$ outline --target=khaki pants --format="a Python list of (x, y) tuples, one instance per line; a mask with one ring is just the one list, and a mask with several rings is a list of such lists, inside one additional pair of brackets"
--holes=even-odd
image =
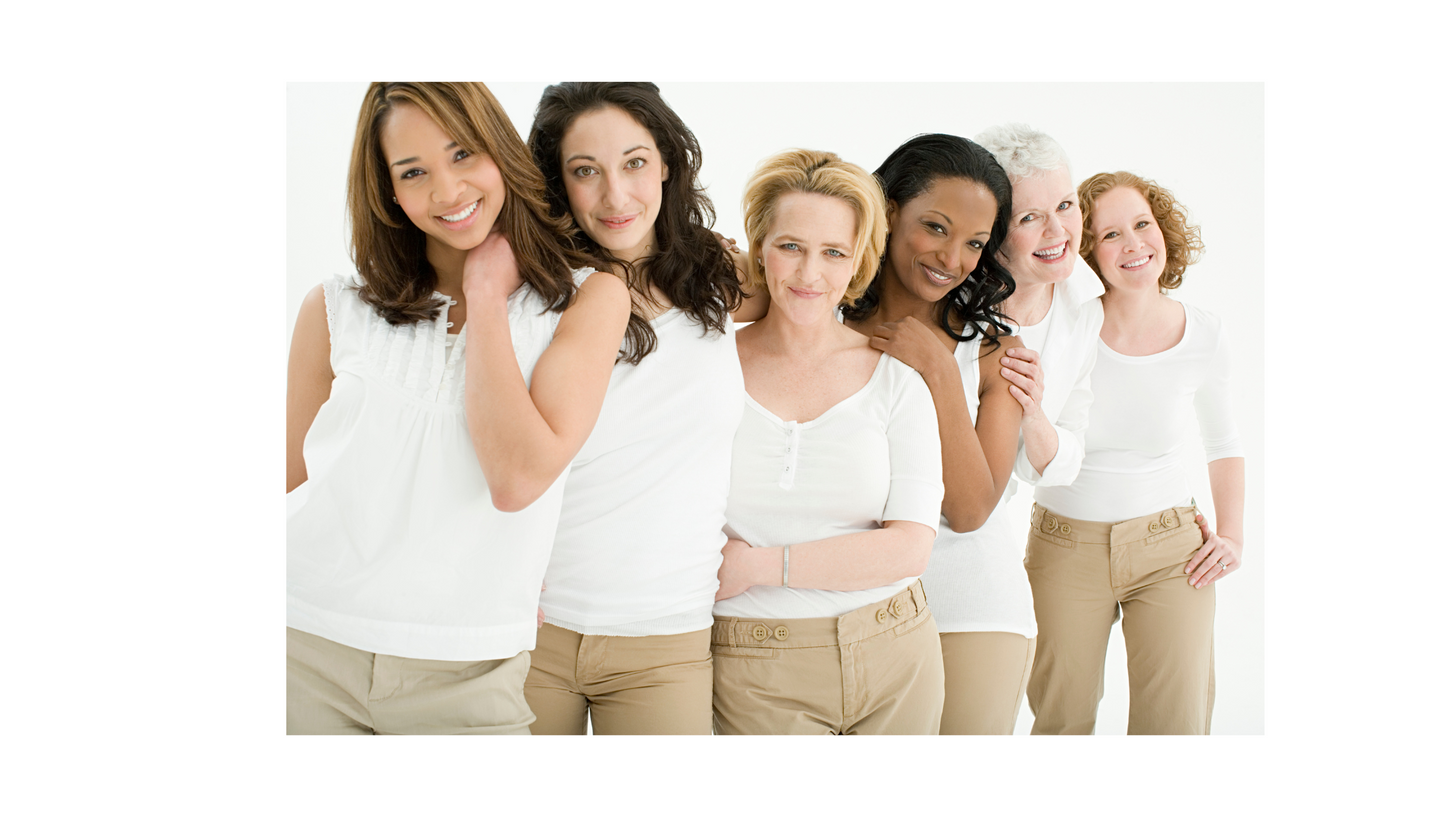
[(941, 634), (946, 689), (940, 735), (1013, 735), (1034, 659), (1036, 641), (1016, 633), (1000, 632), (952, 632)]
[(1193, 507), (1181, 507), (1115, 524), (1068, 519), (1034, 505), (1025, 563), (1032, 586), (1039, 629), (1036, 662), (1028, 688), (1029, 703), (1035, 715), (1033, 734), (1092, 734), (1103, 690), (1105, 653), (1112, 624), (1121, 619), (1128, 657), (1130, 697), (1128, 734), (1208, 734), (1214, 695), (1213, 651), (1214, 585), (1199, 589), (1189, 586), (1183, 567), (1203, 542)]
[(287, 734), (526, 734), (533, 718), (521, 692), (529, 661), (526, 651), (506, 659), (472, 662), (413, 659), (365, 652), (287, 627)]
[(540, 629), (525, 686), (526, 699), (538, 718), (532, 726), (532, 734), (586, 734), (589, 709), (594, 734), (711, 734), (712, 661), (709, 650), (709, 630), (681, 634), (631, 637), (583, 635), (548, 623)]
[(838, 617), (783, 620), (718, 618), (712, 631), (714, 663), (713, 717), (716, 734), (937, 734), (943, 705), (944, 673), (937, 629), (919, 581), (890, 598)]

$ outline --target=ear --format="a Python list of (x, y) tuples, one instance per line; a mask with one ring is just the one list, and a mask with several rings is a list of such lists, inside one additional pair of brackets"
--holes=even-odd
[(895, 223), (900, 211), (895, 199), (888, 199), (886, 204), (885, 219), (889, 234), (895, 233), (896, 225)]
[(666, 181), (669, 177), (669, 170), (668, 166), (665, 162), (662, 166), (661, 179), (662, 181)]

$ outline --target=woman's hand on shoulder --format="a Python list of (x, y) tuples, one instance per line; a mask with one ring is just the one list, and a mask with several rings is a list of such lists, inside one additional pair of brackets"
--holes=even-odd
[(1038, 351), (1025, 348), (1021, 342), (1016, 346), (1006, 349), (1001, 360), (1000, 375), (1009, 382), (1009, 392), (1023, 409), (1023, 424), (1047, 420), (1041, 409), (1045, 384)]
[(507, 238), (500, 230), (495, 228), (482, 243), (468, 252), (463, 267), (463, 291), (468, 298), (508, 297), (523, 283), (514, 253)]
[(927, 379), (949, 368), (957, 370), (957, 364), (952, 354), (927, 325), (911, 316), (900, 321), (884, 323), (874, 327), (870, 345), (916, 370)]

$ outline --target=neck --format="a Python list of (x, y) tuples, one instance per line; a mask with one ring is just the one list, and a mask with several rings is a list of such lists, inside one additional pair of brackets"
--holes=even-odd
[(656, 244), (655, 230), (647, 235), (645, 239), (636, 246), (623, 250), (613, 251), (612, 256), (635, 266), (643, 259), (653, 254)]
[(1169, 299), (1162, 292), (1155, 290), (1129, 290), (1112, 287), (1107, 290), (1101, 299), (1104, 306), (1106, 319), (1117, 326), (1127, 326), (1141, 324), (1153, 317), (1158, 309)]
[(830, 316), (810, 324), (799, 324), (771, 310), (767, 315), (755, 322), (753, 327), (762, 341), (776, 353), (800, 359), (814, 359), (826, 357), (844, 343), (854, 332)]
[(1054, 283), (1026, 283), (1017, 281), (1014, 293), (1000, 305), (1000, 309), (1007, 318), (1021, 326), (1031, 326), (1038, 323), (1047, 313), (1051, 305)]
[(428, 237), (426, 248), (427, 259), (437, 274), (436, 290), (456, 299), (462, 299), (463, 268), (467, 252), (443, 244)]

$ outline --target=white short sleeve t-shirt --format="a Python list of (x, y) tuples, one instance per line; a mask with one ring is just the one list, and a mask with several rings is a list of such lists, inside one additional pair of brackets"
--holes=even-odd
[[(866, 386), (811, 421), (783, 421), (749, 397), (732, 448), (732, 479), (727, 505), (727, 535), (758, 547), (779, 547), (880, 528), (885, 520), (913, 521), (938, 529), (943, 492), (941, 452), (936, 413), (929, 390), (917, 371), (884, 354)], [(713, 615), (753, 618), (797, 618), (836, 617), (897, 594), (919, 577), (908, 577), (883, 587), (854, 591), (838, 591), (759, 586), (714, 605)]]

